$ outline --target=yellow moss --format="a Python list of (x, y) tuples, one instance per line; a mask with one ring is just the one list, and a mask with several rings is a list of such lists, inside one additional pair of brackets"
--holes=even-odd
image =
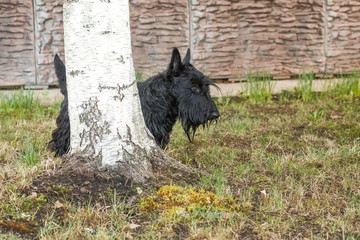
[(178, 197), (182, 195), (182, 189), (179, 187), (172, 185), (167, 185), (162, 187), (157, 191), (156, 196), (160, 199), (171, 204), (175, 203), (182, 204), (183, 200), (183, 199)]
[(165, 212), (167, 216), (174, 216), (178, 215), (178, 211), (192, 211), (196, 209), (206, 209), (210, 207), (215, 211), (234, 211), (238, 212), (247, 210), (247, 207), (236, 204), (234, 200), (230, 198), (223, 199), (218, 197), (213, 193), (202, 189), (188, 188), (184, 188), (172, 185), (167, 185), (162, 187), (155, 193), (154, 197), (150, 196), (144, 199), (140, 203), (140, 210), (148, 212), (158, 209), (163, 210), (165, 215)]
[(202, 206), (215, 206), (213, 207), (219, 206), (221, 201), (220, 200), (214, 193), (206, 191), (202, 189), (198, 190), (200, 191), (193, 190), (195, 189), (190, 189), (189, 196), (189, 201), (192, 203), (197, 203), (201, 205)]
[(187, 216), (186, 215), (186, 209), (185, 209), (182, 207), (175, 206), (171, 208), (164, 211), (162, 215), (162, 218), (169, 221), (183, 217)]
[(150, 212), (155, 210), (159, 208), (159, 206), (154, 200), (153, 196), (148, 196), (148, 197), (140, 201), (140, 210), (143, 211)]

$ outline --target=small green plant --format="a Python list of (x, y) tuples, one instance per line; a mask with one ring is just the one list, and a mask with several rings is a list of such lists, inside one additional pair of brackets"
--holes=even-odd
[(42, 116), (43, 114), (43, 109), (40, 104), (40, 100), (38, 98), (34, 98), (34, 91), (30, 89), (25, 91), (22, 87), (20, 90), (12, 92), (10, 95), (0, 95), (0, 113), (9, 114), (13, 116), (18, 116), (22, 115), (29, 116), (29, 112), (35, 113), (35, 115)]
[(139, 187), (137, 187), (136, 190), (139, 195), (142, 194), (143, 190)]
[(23, 209), (26, 211), (34, 211), (34, 210), (39, 208), (45, 204), (46, 204), (47, 200), (47, 196), (41, 193), (36, 196), (37, 197), (31, 198), (23, 202)]
[(279, 97), (280, 101), (288, 101), (291, 97), (291, 92), (287, 91), (288, 90), (284, 90), (280, 93)]
[(9, 96), (2, 96), (0, 99), (1, 104), (0, 105), (0, 109), (3, 111), (11, 112), (17, 110), (15, 109), (21, 108), (30, 109), (33, 103), (34, 99), (34, 92), (30, 89), (26, 91), (22, 88), (20, 90), (15, 92)]
[(318, 121), (318, 120), (324, 116), (324, 110), (322, 109), (320, 109), (311, 113), (311, 120), (314, 122)]
[(68, 189), (60, 185), (59, 186), (55, 185), (53, 185), (52, 188), (54, 191), (62, 195), (66, 195), (64, 194), (71, 192), (72, 190), (72, 188), (70, 188)]
[(359, 81), (360, 78), (359, 71), (355, 71), (351, 72), (351, 73), (349, 77), (350, 79), (350, 94), (352, 91), (355, 96), (360, 96)]
[(238, 69), (236, 68), (235, 68), (237, 76), (237, 77), (242, 85), (241, 91), (238, 92), (238, 97), (243, 98), (245, 98), (246, 100), (249, 90), (249, 85), (246, 81), (246, 83), (241, 83), (242, 81), (242, 76), (240, 74)]
[(143, 70), (141, 68), (137, 68), (135, 71), (136, 81), (138, 82), (142, 82), (144, 81)]
[(360, 76), (359, 75), (359, 71), (352, 71), (351, 73), (346, 76), (343, 75), (335, 85), (333, 89), (332, 90), (336, 95), (345, 96), (350, 95), (351, 97), (356, 96), (360, 96), (359, 81)]
[(28, 165), (33, 166), (37, 164), (40, 160), (40, 155), (38, 151), (30, 141), (30, 139), (28, 136), (25, 140), (25, 151), (24, 149), (21, 153), (21, 157)]
[(226, 106), (230, 104), (231, 102), (231, 98), (230, 96), (226, 96), (226, 97), (221, 96), (217, 98), (217, 102), (220, 104), (222, 104)]
[[(249, 95), (249, 99), (254, 102), (262, 102), (271, 101), (272, 95), (275, 85), (275, 83), (271, 81), (273, 79), (272, 78), (271, 74), (265, 71), (261, 73), (258, 71), (256, 71), (255, 75), (250, 71), (246, 76), (246, 82), (242, 90), (239, 94), (240, 96), (243, 95)], [(237, 77), (241, 80), (241, 77), (239, 73), (237, 73)]]
[(306, 73), (304, 70), (303, 72), (299, 74), (299, 82), (297, 87), (295, 90), (297, 93), (298, 97), (302, 99), (304, 101), (310, 101), (312, 98), (312, 86), (315, 75), (313, 71), (309, 72), (311, 73)]

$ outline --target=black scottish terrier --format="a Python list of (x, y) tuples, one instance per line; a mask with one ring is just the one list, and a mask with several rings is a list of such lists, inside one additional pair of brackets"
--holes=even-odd
[[(211, 85), (217, 87), (210, 79), (196, 69), (190, 62), (190, 48), (182, 62), (178, 48), (174, 48), (169, 66), (164, 72), (150, 78), (145, 81), (137, 84), (139, 93), (142, 111), (146, 125), (154, 137), (157, 143), (161, 148), (165, 148), (169, 142), (169, 136), (177, 119), (180, 120), (184, 130), (190, 141), (194, 138), (197, 127), (207, 125), (220, 116), (217, 108), (210, 95), (209, 88)], [(61, 110), (56, 122), (58, 127), (52, 132), (52, 139), (49, 143), (51, 150), (55, 152), (57, 157), (64, 154), (68, 151), (70, 144), (70, 126), (68, 114), (68, 99), (67, 95), (65, 67), (60, 58), (56, 54), (54, 62), (56, 73), (64, 99), (61, 105)]]

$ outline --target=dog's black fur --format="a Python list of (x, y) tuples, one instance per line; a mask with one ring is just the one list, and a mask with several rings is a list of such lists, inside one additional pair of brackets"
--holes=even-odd
[[(182, 62), (178, 49), (174, 48), (169, 66), (164, 72), (155, 76), (151, 77), (144, 82), (137, 83), (143, 116), (147, 127), (155, 138), (156, 142), (160, 147), (165, 148), (169, 142), (169, 136), (177, 119), (181, 121), (183, 128), (191, 142), (195, 134), (197, 128), (201, 125), (205, 126), (210, 122), (217, 119), (219, 115), (218, 109), (210, 96), (209, 87), (212, 86), (218, 87), (190, 63), (190, 48)], [(68, 151), (70, 143), (70, 126), (68, 114), (68, 100), (67, 96), (65, 66), (56, 54), (54, 62), (56, 72), (64, 99), (61, 105), (61, 110), (56, 122), (58, 127), (52, 132), (52, 139), (49, 143), (51, 150), (55, 152), (57, 156), (61, 156)]]
[(70, 124), (68, 112), (68, 97), (66, 85), (66, 72), (64, 63), (61, 60), (57, 54), (54, 59), (55, 72), (59, 82), (60, 88), (61, 93), (64, 95), (64, 99), (61, 105), (60, 113), (56, 121), (57, 127), (52, 133), (52, 139), (49, 143), (50, 149), (55, 152), (55, 156), (59, 156), (64, 155), (68, 151), (70, 144)]

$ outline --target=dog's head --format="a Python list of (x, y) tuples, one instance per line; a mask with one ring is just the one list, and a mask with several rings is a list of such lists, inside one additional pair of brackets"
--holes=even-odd
[(201, 125), (206, 126), (214, 120), (217, 120), (220, 114), (210, 95), (210, 86), (214, 86), (217, 88), (216, 84), (212, 82), (209, 78), (195, 68), (190, 62), (190, 49), (188, 49), (186, 55), (182, 61), (180, 54), (177, 48), (174, 47), (170, 63), (166, 72), (166, 80), (172, 87), (172, 94), (176, 97), (178, 104), (178, 116), (189, 139), (191, 141), (195, 134), (197, 128)]

